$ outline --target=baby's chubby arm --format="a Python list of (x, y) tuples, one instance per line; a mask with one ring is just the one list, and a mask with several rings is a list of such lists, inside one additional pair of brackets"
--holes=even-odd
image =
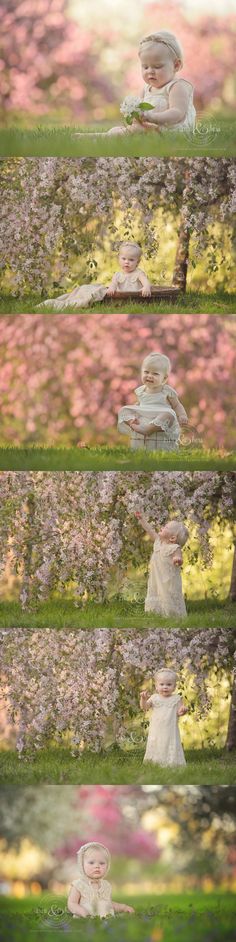
[(172, 559), (172, 563), (174, 566), (181, 567), (183, 563), (183, 558), (181, 549), (179, 546), (179, 548), (173, 555)]
[(112, 901), (112, 906), (115, 912), (121, 912), (134, 913), (135, 911), (133, 908), (124, 904), (118, 903)]
[(117, 271), (113, 276), (110, 284), (107, 289), (106, 295), (111, 296), (116, 292), (118, 286), (117, 285), (117, 273), (118, 275)]
[(173, 391), (173, 395), (171, 394), (167, 397), (172, 409), (175, 411), (180, 426), (184, 426), (188, 425), (188, 417), (183, 405), (179, 399), (178, 398), (177, 394)]
[(146, 690), (142, 690), (140, 696), (140, 708), (145, 711), (146, 711), (147, 707), (150, 706), (149, 701), (150, 697), (149, 696), (149, 692)]
[(150, 297), (151, 295), (151, 286), (149, 281), (146, 275), (143, 271), (139, 270), (139, 278), (142, 285), (142, 292), (141, 292), (143, 297)]
[(137, 512), (136, 510), (135, 515), (139, 522), (151, 538), (155, 541), (158, 535), (157, 533), (154, 529), (149, 523), (146, 518), (145, 515), (138, 511)]
[(189, 101), (189, 85), (183, 80), (179, 80), (173, 87), (170, 92), (169, 99), (169, 108), (164, 111), (158, 112), (155, 108), (145, 113), (145, 118), (140, 118), (141, 123), (147, 127), (149, 124), (161, 127), (170, 127), (183, 121), (186, 115)]
[(68, 909), (73, 915), (77, 915), (86, 918), (88, 914), (84, 907), (80, 904), (81, 894), (73, 885), (70, 889), (67, 903)]

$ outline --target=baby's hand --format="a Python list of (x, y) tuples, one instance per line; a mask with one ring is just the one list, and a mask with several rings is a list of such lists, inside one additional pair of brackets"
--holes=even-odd
[(141, 426), (140, 421), (138, 418), (135, 418), (131, 420), (126, 424), (129, 424), (131, 428), (133, 428), (135, 430), (139, 430)]
[(122, 905), (123, 912), (133, 913), (136, 911), (132, 908), (134, 907), (131, 907), (125, 904)]
[(106, 291), (106, 295), (111, 296), (113, 296), (115, 294), (115, 290), (117, 290), (113, 287), (112, 286), (108, 287)]
[(182, 428), (182, 426), (186, 426), (190, 423), (188, 423), (188, 418), (183, 418), (179, 420), (179, 423)]
[(131, 428), (132, 428), (134, 423), (138, 421), (137, 419), (130, 419), (128, 420), (129, 419), (125, 420), (125, 424), (129, 426)]
[(136, 118), (133, 119), (132, 123), (133, 124), (129, 126), (129, 131), (134, 132), (141, 132), (144, 130), (143, 125), (143, 120), (140, 116), (140, 119)]
[(181, 704), (177, 711), (179, 716), (185, 715), (188, 711), (186, 707), (185, 708), (184, 704)]
[(151, 295), (151, 287), (149, 286), (144, 286), (141, 291), (142, 297), (150, 297)]
[(182, 558), (178, 557), (179, 558), (174, 558), (173, 561), (173, 565), (179, 567), (183, 566), (182, 565)]
[(85, 908), (81, 905), (80, 906), (80, 916), (84, 918), (87, 918), (88, 917), (88, 913)]
[(149, 696), (149, 694), (147, 690), (145, 690), (141, 692), (140, 697), (140, 701), (145, 703), (147, 700)]

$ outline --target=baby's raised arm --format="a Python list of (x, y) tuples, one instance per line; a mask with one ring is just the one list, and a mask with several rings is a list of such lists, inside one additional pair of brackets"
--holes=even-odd
[(135, 512), (135, 515), (140, 523), (144, 529), (153, 540), (155, 541), (158, 535), (157, 533), (154, 529), (149, 523), (143, 513), (138, 512)]
[(145, 690), (141, 692), (140, 697), (140, 708), (144, 710), (144, 712), (147, 708), (148, 702), (150, 698), (147, 690)]
[(81, 895), (79, 891), (72, 885), (69, 892), (67, 904), (68, 910), (74, 915), (81, 916), (85, 918), (88, 914), (84, 908), (80, 903)]
[(189, 712), (188, 711), (187, 707), (184, 704), (182, 700), (181, 699), (178, 705), (177, 711), (177, 715), (180, 716), (184, 715)]

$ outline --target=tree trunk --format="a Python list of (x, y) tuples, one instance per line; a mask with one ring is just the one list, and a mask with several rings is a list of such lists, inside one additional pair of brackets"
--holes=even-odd
[(185, 293), (186, 292), (187, 276), (189, 253), (190, 233), (188, 228), (186, 228), (185, 219), (181, 213), (182, 219), (181, 217), (175, 261), (172, 285), (179, 288)]
[(229, 597), (232, 602), (236, 602), (236, 539), (234, 542), (234, 553), (233, 560), (231, 577), (231, 581), (229, 593)]
[(227, 751), (232, 751), (236, 750), (236, 675), (234, 675), (230, 711), (228, 727), (227, 735), (226, 744), (225, 744)]

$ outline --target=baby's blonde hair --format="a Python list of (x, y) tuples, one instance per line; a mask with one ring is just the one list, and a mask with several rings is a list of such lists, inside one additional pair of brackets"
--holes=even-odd
[(145, 369), (149, 364), (154, 367), (163, 371), (166, 379), (171, 369), (171, 365), (170, 361), (168, 357), (158, 352), (152, 352), (143, 359), (141, 370), (142, 376)]
[(161, 668), (155, 673), (154, 678), (155, 682), (161, 677), (159, 676), (167, 675), (169, 679), (171, 679), (172, 680), (174, 684), (176, 684), (177, 676), (176, 672), (174, 670), (167, 668)]
[(119, 249), (119, 254), (121, 250), (121, 249), (125, 247), (132, 248), (130, 249), (135, 249), (138, 256), (140, 258), (142, 254), (142, 250), (139, 244), (135, 242), (122, 241), (120, 244)]
[(175, 62), (179, 61), (180, 65), (177, 67), (182, 69), (183, 65), (183, 51), (181, 46), (179, 42), (174, 34), (168, 31), (164, 30), (160, 30), (145, 37), (140, 41), (139, 48), (139, 56), (144, 49), (146, 45), (153, 45), (157, 43), (159, 44), (161, 43), (168, 47), (173, 57)]
[(177, 542), (178, 542), (180, 546), (184, 546), (187, 540), (189, 535), (189, 531), (185, 525), (182, 521), (174, 520), (170, 520), (172, 521), (168, 521), (168, 526), (172, 528), (173, 531), (176, 535)]

